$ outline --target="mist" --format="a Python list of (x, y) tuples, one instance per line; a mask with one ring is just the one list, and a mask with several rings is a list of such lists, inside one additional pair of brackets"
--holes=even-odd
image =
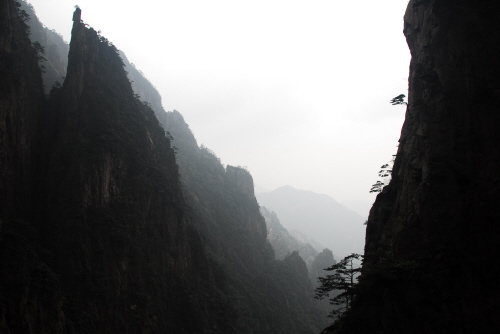
[[(225, 164), (244, 165), (252, 173), (255, 183), (270, 190), (286, 185), (328, 195), (343, 203), (357, 203), (359, 213), (366, 216), (375, 196), (368, 191), (376, 180), (379, 167), (388, 161), (395, 152), (404, 114), (404, 108), (391, 106), (388, 100), (401, 93), (406, 94), (409, 54), (402, 32), (406, 2), (393, 0), (376, 3), (368, 0), (355, 2), (303, 1), (254, 1), (250, 3), (186, 1), (180, 2), (149, 1), (147, 6), (130, 5), (115, 1), (84, 0), (79, 2), (86, 22), (115, 44), (155, 86), (162, 96), (165, 110), (180, 110), (200, 143), (212, 149)], [(61, 0), (30, 0), (43, 23), (56, 30), (69, 40), (73, 3)]]

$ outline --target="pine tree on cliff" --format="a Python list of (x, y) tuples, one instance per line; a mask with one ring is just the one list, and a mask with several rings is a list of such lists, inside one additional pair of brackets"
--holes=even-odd
[(361, 271), (361, 267), (355, 267), (355, 260), (361, 260), (363, 256), (359, 254), (353, 253), (337, 263), (325, 269), (327, 271), (331, 271), (334, 273), (323, 277), (319, 277), (318, 279), (321, 285), (315, 290), (316, 292), (315, 298), (320, 299), (334, 295), (334, 297), (330, 298), (330, 304), (336, 306), (330, 313), (329, 317), (336, 319), (340, 318), (351, 306), (355, 295), (354, 291), (357, 281), (357, 277)]

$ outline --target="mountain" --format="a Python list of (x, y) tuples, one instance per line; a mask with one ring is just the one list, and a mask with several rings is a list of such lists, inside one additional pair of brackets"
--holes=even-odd
[[(65, 79), (46, 94), (41, 66), (45, 63), (56, 64), (62, 52), (47, 52), (30, 32), (27, 7), (13, 0), (0, 0), (0, 164), (0, 333), (316, 333), (326, 325), (326, 315), (313, 297), (313, 290), (305, 263), (296, 252), (277, 261), (268, 240), (265, 223), (254, 195), (252, 177), (245, 169), (231, 166), (224, 167), (213, 152), (199, 145), (179, 113), (151, 109), (162, 105), (157, 93), (139, 71), (133, 73), (135, 85), (130, 82), (120, 52), (111, 42), (83, 22), (80, 8), (75, 9)], [(56, 66), (44, 67), (47, 74), (60, 75)]]
[(309, 269), (312, 262), (319, 252), (309, 244), (300, 240), (298, 240), (282, 226), (275, 212), (270, 211), (264, 207), (260, 207), (261, 213), (265, 219), (267, 231), (268, 239), (272, 246), (277, 259), (282, 259), (294, 251), (297, 251), (304, 261), (305, 261)]
[(39, 52), (39, 62), (42, 69), (43, 85), (45, 93), (48, 95), (54, 85), (59, 85), (63, 83), (66, 73), (68, 62), (69, 45), (63, 39), (61, 35), (54, 30), (50, 30), (41, 23), (35, 14), (34, 8), (27, 2), (21, 0), (19, 10), (23, 13), (22, 17), (28, 26), (31, 43), (39, 43), (41, 52)]
[(229, 165), (224, 167), (214, 152), (203, 146), (199, 147), (193, 134), (179, 112), (167, 112), (165, 128), (173, 138), (173, 143), (177, 149), (177, 159), (185, 198), (191, 209), (190, 215), (206, 242), (208, 250), (212, 256), (220, 262), (227, 274), (227, 283), (229, 287), (228, 298), (234, 301), (236, 316), (235, 332), (252, 333), (316, 333), (325, 326), (326, 313), (319, 302), (313, 299), (313, 287), (310, 281), (305, 263), (296, 251), (283, 256), (281, 262), (275, 259), (274, 252), (267, 238), (266, 223), (259, 211), (259, 207), (255, 198), (253, 179), (247, 170)]
[(351, 253), (363, 253), (364, 235), (365, 226), (363, 224), (365, 220), (360, 216), (354, 212), (349, 210), (330, 197), (326, 195), (317, 194), (311, 191), (299, 190), (289, 186), (283, 186), (271, 192), (256, 194), (259, 204), (275, 211), (283, 225), (290, 230), (296, 229), (303, 232), (320, 243), (331, 249), (337, 258), (343, 257)]
[[(213, 305), (208, 309), (194, 297), (205, 293), (206, 284), (195, 283), (213, 275), (211, 268), (197, 266), (207, 257), (199, 246), (201, 240), (188, 224), (173, 150), (151, 109), (135, 98), (117, 51), (109, 42), (80, 21), (81, 10), (75, 11), (66, 78), (61, 88), (52, 89), (49, 100), (45, 98), (39, 54), (32, 46), (19, 4), (10, 0), (1, 2), (1, 21), (4, 26), (0, 34), (1, 91), (0, 130), (1, 139), (0, 164), (2, 181), (0, 185), (1, 257), (0, 266), (1, 324), (2, 332), (19, 333), (161, 332), (170, 331), (183, 332), (204, 331), (208, 327), (202, 322), (185, 321), (188, 315), (197, 314), (220, 325), (224, 322), (215, 316)], [(185, 279), (190, 274), (192, 281)]]
[(300, 231), (293, 229), (292, 229), (288, 231), (292, 237), (294, 237), (297, 241), (311, 245), (315, 250), (319, 252), (321, 250), (325, 249), (325, 247), (315, 240), (309, 237)]
[(377, 197), (368, 219), (364, 263), (356, 300), (347, 316), (330, 330), (337, 333), (496, 333), (500, 327), (500, 269), (497, 263), (500, 253), (500, 189), (498, 185), (500, 161), (500, 111), (500, 65), (497, 58), (500, 48), (500, 1), (410, 0), (404, 18), (404, 31), (412, 56), (409, 81), (409, 97), (404, 124), (390, 182)]
[[(264, 207), (260, 208), (262, 214), (265, 219), (268, 233), (268, 239), (272, 246), (277, 259), (284, 259), (292, 253), (296, 251), (306, 264), (309, 273), (309, 277), (313, 287), (315, 288), (319, 285), (318, 281), (318, 277), (327, 275), (331, 273), (324, 270), (336, 263), (332, 251), (326, 248), (320, 252), (315, 249), (308, 243), (303, 240), (307, 240), (303, 235), (298, 240), (295, 236), (296, 234), (288, 232), (281, 224), (275, 212), (270, 211)], [(329, 311), (330, 306), (327, 300), (321, 303), (326, 307), (325, 310)]]
[(126, 55), (123, 51), (119, 51), (124, 64), (125, 69), (128, 78), (131, 83), (133, 91), (140, 100), (148, 103), (149, 107), (154, 111), (156, 116), (161, 124), (165, 124), (166, 113), (162, 105), (162, 97), (151, 82), (146, 78), (140, 70), (136, 68), (134, 64), (129, 61)]

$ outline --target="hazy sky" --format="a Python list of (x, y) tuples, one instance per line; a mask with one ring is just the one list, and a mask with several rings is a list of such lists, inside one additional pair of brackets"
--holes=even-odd
[(402, 93), (407, 94), (407, 80), (410, 55), (403, 34), (403, 16), (408, 0), (359, 0), (355, 1), (321, 0), (266, 0), (238, 1), (158, 0), (126, 2), (114, 0), (30, 0), (43, 24), (61, 33), (69, 42), (73, 7), (78, 4), (82, 10), (82, 19), (126, 53), (129, 60), (144, 73), (160, 92), (166, 110), (176, 109), (183, 114), (198, 140), (217, 154), (224, 164), (247, 166), (257, 184), (270, 190), (286, 184), (302, 189), (330, 195), (338, 201), (355, 206), (352, 201), (364, 202), (365, 217), (375, 196), (368, 191), (376, 180), (379, 167), (394, 155), (404, 116), (404, 107), (390, 105), (388, 100)]

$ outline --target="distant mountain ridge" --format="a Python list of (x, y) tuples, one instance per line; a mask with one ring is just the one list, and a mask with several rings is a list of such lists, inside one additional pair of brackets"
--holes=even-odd
[(275, 212), (269, 210), (265, 207), (260, 206), (260, 211), (266, 221), (267, 233), (267, 237), (274, 250), (276, 259), (282, 260), (287, 256), (294, 251), (298, 251), (300, 255), (310, 270), (311, 261), (318, 255), (319, 251), (309, 244), (296, 238), (285, 228), (281, 224)]
[(327, 248), (316, 249), (308, 242), (318, 243), (299, 232), (295, 230), (294, 233), (287, 230), (280, 222), (275, 212), (271, 211), (261, 205), (260, 210), (265, 220), (268, 234), (267, 238), (274, 250), (276, 259), (283, 260), (296, 251), (306, 264), (308, 271), (310, 280), (313, 287), (318, 287), (318, 277), (327, 275), (324, 269), (329, 267), (336, 263), (332, 251)]
[(363, 253), (365, 227), (363, 224), (365, 219), (358, 214), (348, 209), (329, 196), (315, 193), (310, 191), (296, 189), (290, 186), (283, 186), (271, 192), (256, 194), (257, 199), (260, 205), (275, 211), (280, 218), (281, 223), (289, 230), (299, 230), (320, 243), (331, 249), (336, 257), (339, 258), (354, 252), (359, 253)]

